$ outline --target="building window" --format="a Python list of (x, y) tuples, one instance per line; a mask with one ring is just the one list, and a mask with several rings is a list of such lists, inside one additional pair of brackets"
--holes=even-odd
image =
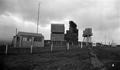
[(23, 37), (23, 41), (30, 41), (31, 42), (32, 41), (31, 37)]
[(33, 40), (31, 39), (33, 38), (29, 37), (28, 36), (27, 41), (31, 41), (30, 42)]
[(41, 42), (42, 40), (42, 38), (40, 37), (34, 37), (34, 41)]
[(23, 37), (23, 41), (27, 41), (27, 38), (25, 37)]

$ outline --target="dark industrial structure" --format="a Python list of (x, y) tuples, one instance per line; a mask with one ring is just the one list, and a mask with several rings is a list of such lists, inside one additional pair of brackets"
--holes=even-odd
[(51, 24), (51, 40), (52, 44), (56, 45), (55, 46), (59, 45), (57, 46), (62, 46), (62, 45), (64, 42), (64, 38), (65, 34), (64, 33), (65, 29), (64, 24)]
[(78, 31), (76, 23), (73, 21), (69, 21), (69, 30), (66, 31), (65, 38), (66, 41), (70, 43), (68, 44), (77, 44), (78, 42)]
[(92, 37), (90, 36), (93, 36), (92, 29), (93, 28), (85, 28), (84, 32), (83, 30), (83, 35), (81, 35), (85, 38), (83, 38), (83, 42), (87, 43), (86, 44), (86, 48), (88, 46), (92, 46)]
[(64, 41), (64, 33), (65, 27), (64, 29), (64, 24), (51, 24), (51, 41)]
[(86, 28), (83, 32), (83, 37), (89, 37), (93, 35), (92, 32), (92, 28)]

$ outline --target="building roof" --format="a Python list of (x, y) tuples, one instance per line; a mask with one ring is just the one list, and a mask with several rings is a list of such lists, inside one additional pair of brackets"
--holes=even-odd
[(44, 36), (40, 33), (36, 33), (24, 32), (18, 32), (18, 34), (16, 35), (21, 36), (37, 36), (42, 37)]
[(51, 24), (51, 32), (63, 32), (63, 34), (65, 29), (64, 24)]

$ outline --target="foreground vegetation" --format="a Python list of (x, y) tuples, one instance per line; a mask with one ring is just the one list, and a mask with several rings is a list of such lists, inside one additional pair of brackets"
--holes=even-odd
[[(20, 54), (6, 54), (8, 55), (2, 54), (0, 56), (1, 70), (94, 70), (94, 69), (90, 63), (89, 59), (88, 50), (85, 48), (75, 48), (71, 50), (66, 50), (60, 51), (62, 50), (55, 50), (57, 51), (53, 50), (52, 52), (50, 51), (46, 51), (46, 52), (42, 50), (42, 51), (38, 53)], [(116, 69), (111, 67), (111, 64), (115, 62), (119, 62), (120, 56), (120, 51), (114, 52), (116, 51), (112, 51), (108, 49), (100, 48), (94, 48), (95, 53), (96, 51), (97, 56), (101, 62), (103, 62), (107, 69), (110, 70), (110, 69), (112, 70), (116, 70), (120, 67), (116, 67)]]

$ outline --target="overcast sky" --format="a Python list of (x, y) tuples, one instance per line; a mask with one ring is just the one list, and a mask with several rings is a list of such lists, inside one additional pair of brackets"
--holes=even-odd
[(41, 33), (44, 35), (45, 39), (50, 39), (50, 24), (54, 23), (65, 24), (66, 29), (68, 29), (68, 24), (69, 20), (73, 20), (78, 25), (79, 33), (79, 39), (81, 42), (82, 38), (82, 32), (85, 28), (90, 27), (93, 29), (93, 41), (98, 42), (113, 41), (120, 44), (120, 14), (120, 0), (0, 0), (0, 40), (11, 40), (14, 34), (15, 35), (16, 28), (19, 30), (17, 31), (32, 32), (36, 32), (37, 13), (38, 8), (38, 4), (40, 1), (40, 16), (39, 29), (39, 33)]

